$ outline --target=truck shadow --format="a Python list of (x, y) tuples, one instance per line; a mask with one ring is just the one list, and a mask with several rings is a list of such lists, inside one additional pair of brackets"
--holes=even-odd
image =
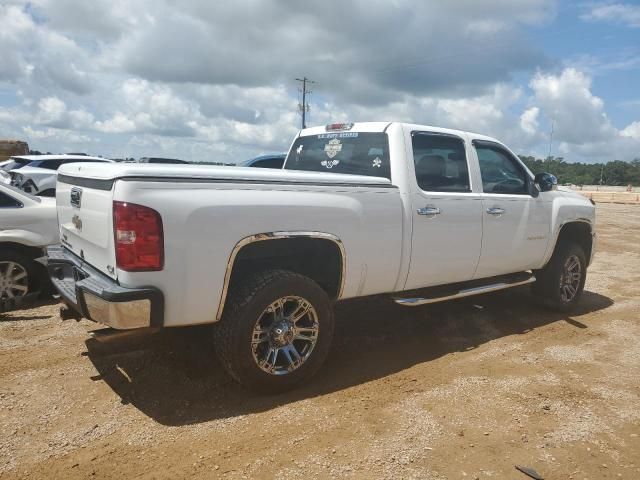
[(604, 309), (614, 304), (611, 299), (595, 292), (585, 292), (579, 308), (571, 314), (552, 313), (538, 306), (526, 287), (493, 294), (423, 307), (409, 308), (396, 305), (386, 298), (375, 297), (339, 304), (336, 309), (336, 329), (333, 347), (327, 362), (318, 375), (308, 384), (293, 392), (272, 396), (261, 396), (247, 391), (229, 378), (215, 357), (210, 340), (211, 328), (200, 327), (162, 331), (154, 336), (138, 341), (101, 344), (92, 340), (87, 341), (87, 354), (99, 373), (93, 380), (106, 382), (124, 403), (131, 404), (161, 424), (173, 426), (191, 424), (268, 410), (277, 406), (328, 393), (378, 379), (453, 352), (465, 352), (500, 337), (525, 334), (539, 327), (563, 321), (578, 329), (587, 329), (585, 325), (573, 317)]

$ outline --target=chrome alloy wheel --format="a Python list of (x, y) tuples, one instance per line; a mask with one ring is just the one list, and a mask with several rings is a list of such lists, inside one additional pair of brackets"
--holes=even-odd
[(582, 274), (582, 267), (579, 259), (576, 255), (572, 255), (565, 261), (560, 281), (560, 292), (562, 301), (567, 302), (571, 302), (578, 292), (580, 285)]
[(26, 269), (18, 263), (10, 261), (2, 261), (0, 264), (0, 299), (21, 297), (27, 294), (28, 290), (28, 275)]
[(280, 298), (269, 305), (262, 313), (255, 324), (252, 337), (252, 352), (254, 360), (260, 369), (272, 375), (285, 375), (297, 369), (307, 361), (311, 354), (318, 339), (319, 326), (317, 313), (313, 306), (304, 298), (296, 296), (288, 296)]

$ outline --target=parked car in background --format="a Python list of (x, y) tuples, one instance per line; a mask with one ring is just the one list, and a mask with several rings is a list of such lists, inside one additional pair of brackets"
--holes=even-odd
[(282, 169), (286, 156), (286, 152), (281, 154), (277, 154), (263, 155), (241, 162), (238, 166), (249, 167), (266, 168), (277, 169)]
[(11, 182), (11, 176), (9, 172), (5, 171), (3, 167), (10, 164), (12, 160), (6, 160), (1, 162), (0, 163), (0, 184), (10, 184)]
[(69, 163), (78, 163), (113, 162), (112, 160), (100, 157), (94, 157), (82, 154), (80, 155), (60, 154), (62, 155), (38, 155), (16, 156), (11, 158), (12, 163), (5, 166), (4, 169), (8, 171), (11, 177), (11, 185), (34, 195), (51, 197), (55, 196), (56, 181), (56, 172), (61, 165)]
[(283, 391), (305, 381), (318, 370), (329, 351), (334, 329), (333, 302), (345, 299), (386, 293), (400, 306), (411, 307), (531, 284), (541, 303), (564, 312), (578, 304), (595, 247), (595, 207), (580, 194), (557, 190), (557, 179), (548, 173), (533, 174), (511, 150), (495, 139), (473, 133), (421, 125), (375, 122), (329, 125), (300, 131), (281, 169), (209, 167), (194, 165), (66, 165), (58, 176), (57, 204), (62, 246), (48, 247), (48, 267), (51, 280), (65, 302), (81, 316), (120, 329), (214, 324), (213, 343), (223, 366), (241, 383), (260, 390)]
[(59, 235), (55, 199), (34, 196), (11, 186), (0, 184), (0, 301), (14, 300), (33, 292), (47, 289), (49, 282), (45, 268), (33, 259), (43, 256), (43, 247), (59, 242)]
[(169, 158), (153, 157), (142, 157), (139, 159), (139, 163), (167, 164), (186, 164), (191, 163), (185, 160)]

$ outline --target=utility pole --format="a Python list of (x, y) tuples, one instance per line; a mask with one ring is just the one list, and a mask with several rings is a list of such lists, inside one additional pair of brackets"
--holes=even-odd
[(302, 103), (298, 105), (298, 108), (301, 113), (301, 125), (302, 129), (306, 128), (306, 114), (309, 110), (309, 106), (307, 102), (307, 95), (313, 92), (307, 89), (307, 85), (314, 84), (317, 82), (312, 81), (305, 76), (301, 79), (296, 77), (296, 81), (303, 83), (302, 84)]
[(549, 150), (547, 159), (550, 161), (551, 159), (552, 146), (554, 130), (555, 120), (555, 113), (552, 122), (550, 131), (549, 142)]

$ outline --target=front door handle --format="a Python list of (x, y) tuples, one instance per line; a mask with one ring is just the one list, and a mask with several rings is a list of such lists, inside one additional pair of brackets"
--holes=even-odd
[(420, 215), (430, 216), (437, 215), (441, 213), (441, 211), (439, 208), (432, 206), (425, 206), (427, 207), (417, 209), (417, 213)]
[(487, 208), (486, 211), (488, 214), (496, 216), (500, 216), (504, 214), (505, 212), (506, 211), (502, 208), (498, 207), (489, 207), (491, 208)]

